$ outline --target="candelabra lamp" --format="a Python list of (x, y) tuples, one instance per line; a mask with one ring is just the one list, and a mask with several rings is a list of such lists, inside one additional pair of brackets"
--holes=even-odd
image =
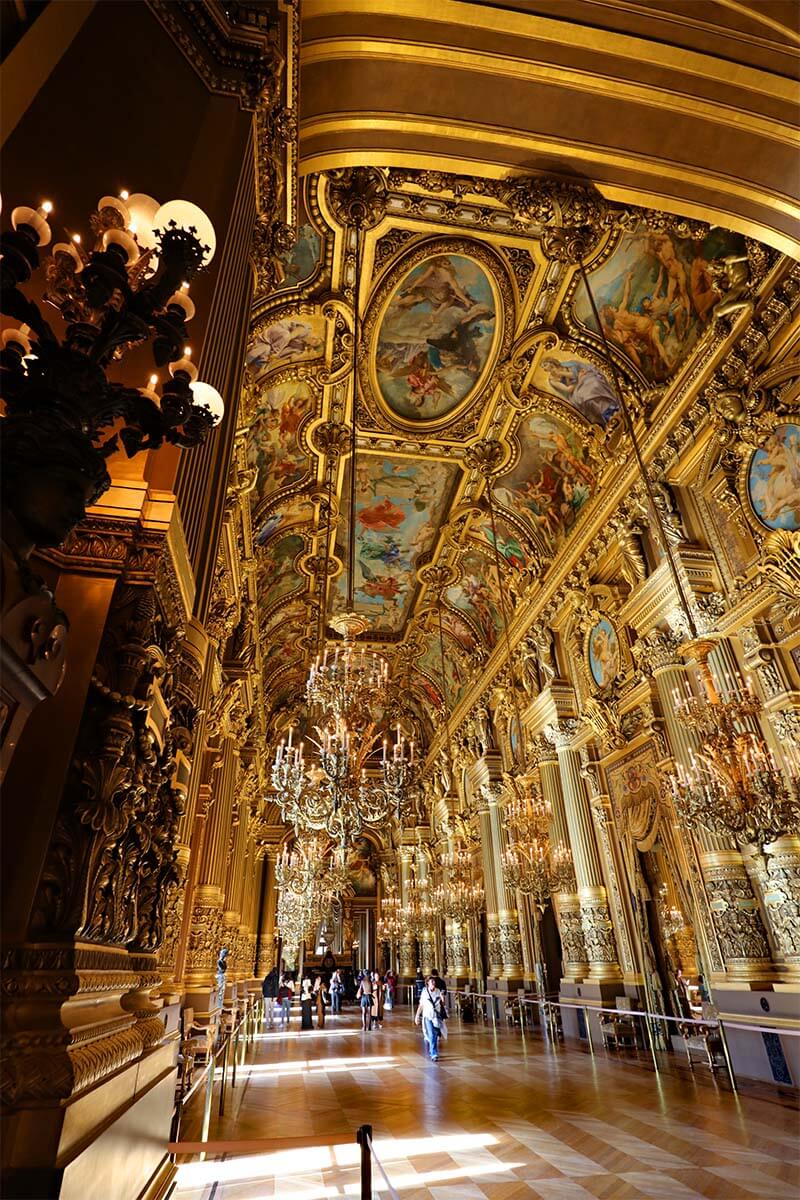
[(718, 834), (761, 847), (800, 829), (800, 755), (794, 745), (785, 746), (786, 768), (781, 770), (771, 749), (766, 744), (757, 725), (762, 706), (749, 681), (745, 682), (738, 673), (723, 669), (715, 670), (708, 660), (711, 644), (695, 643), (685, 651), (696, 655), (703, 692), (698, 696), (685, 679), (683, 695), (674, 688), (673, 703), (677, 716), (696, 738), (698, 745), (692, 752), (688, 766), (678, 763), (669, 783), (678, 815), (688, 827), (698, 824)]
[[(23, 558), (35, 547), (58, 546), (111, 484), (106, 461), (120, 446), (129, 457), (169, 442), (184, 448), (200, 445), (225, 413), (221, 396), (198, 378), (187, 344), (187, 324), (196, 310), (187, 292), (193, 277), (209, 263), (216, 247), (213, 225), (201, 210), (188, 202), (174, 201), (161, 205), (149, 196), (123, 193), (121, 197), (102, 197), (90, 221), (95, 244), (87, 251), (79, 234), (55, 244), (42, 274), (40, 252), (51, 243), (52, 204), (15, 208), (10, 216), (13, 229), (0, 234), (0, 297), (3, 317), (16, 324), (3, 330), (0, 363), (5, 416), (0, 425), (0, 461), (7, 538)], [(109, 371), (128, 351), (149, 342), (156, 372), (169, 371), (159, 385), (159, 373), (149, 376), (146, 386), (134, 387), (109, 378)], [(59, 317), (57, 330), (23, 289), (29, 283), (43, 291), (43, 303)]]

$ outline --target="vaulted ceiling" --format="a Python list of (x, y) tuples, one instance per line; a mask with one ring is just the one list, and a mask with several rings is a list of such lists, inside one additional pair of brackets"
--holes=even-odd
[[(418, 737), (430, 739), (443, 697), (451, 711), (475, 684), (491, 654), (503, 654), (503, 612), (523, 620), (526, 602), (569, 550), (570, 541), (622, 484), (630, 456), (606, 357), (579, 268), (559, 246), (559, 228), (580, 223), (587, 231), (586, 269), (621, 381), (636, 412), (670, 414), (671, 399), (696, 389), (735, 323), (746, 316), (736, 280), (762, 280), (777, 255), (734, 232), (607, 204), (596, 192), (533, 181), (480, 179), (402, 167), (366, 172), (377, 203), (375, 221), (361, 236), (357, 269), (355, 231), (335, 214), (340, 175), (310, 174), (303, 181), (297, 240), (282, 256), (280, 286), (258, 305), (250, 344), (244, 413), (263, 676), (272, 727), (299, 715), (309, 661), (330, 634), (329, 617), (346, 606), (350, 458), (345, 451), (352, 411), (353, 305), (358, 305), (354, 608), (370, 622), (363, 639), (387, 657)], [(494, 484), (490, 514), (480, 464), (480, 446), (498, 442), (504, 461)], [(437, 602), (443, 591), (441, 638)]]

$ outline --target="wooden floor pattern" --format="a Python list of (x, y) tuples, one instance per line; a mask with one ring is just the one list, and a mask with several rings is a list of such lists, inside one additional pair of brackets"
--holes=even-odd
[[(800, 1119), (796, 1108), (735, 1094), (689, 1076), (660, 1075), (574, 1049), (551, 1046), (534, 1037), (522, 1041), (518, 1033), (451, 1024), (451, 1034), (438, 1064), (424, 1060), (420, 1036), (403, 1008), (387, 1015), (383, 1029), (361, 1034), (352, 1013), (328, 1020), (324, 1031), (298, 1032), (264, 1031), (249, 1050), (223, 1118), (212, 1120), (211, 1139), (236, 1141), (296, 1137), (349, 1143), (361, 1123), (373, 1124), (376, 1151), (402, 1200), (687, 1200), (693, 1196), (731, 1200), (792, 1200), (800, 1197)], [(226, 1153), (204, 1162), (182, 1162), (171, 1200), (319, 1200), (359, 1196), (356, 1146), (350, 1144), (335, 1150), (320, 1145), (276, 1154)], [(187, 1141), (200, 1137), (201, 1099), (186, 1114), (180, 1138)], [(375, 1197), (390, 1194), (376, 1175)]]

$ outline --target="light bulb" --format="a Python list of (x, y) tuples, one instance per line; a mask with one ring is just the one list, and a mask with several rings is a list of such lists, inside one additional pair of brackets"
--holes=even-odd
[(193, 395), (193, 406), (208, 413), (211, 418), (212, 427), (218, 425), (224, 416), (225, 409), (224, 402), (220, 394), (210, 385), (201, 381), (194, 381), (190, 385)]
[(41, 203), (41, 209), (44, 214), (47, 215), (51, 214), (53, 210), (53, 204), (48, 200), (46, 200)]
[(153, 232), (155, 215), (160, 206), (158, 201), (144, 193), (133, 193), (127, 199), (127, 206), (131, 222), (135, 227), (136, 238), (142, 250), (154, 249), (156, 245), (156, 239)]
[(179, 228), (188, 230), (193, 228), (201, 246), (209, 247), (204, 253), (203, 264), (207, 265), (213, 257), (216, 249), (216, 236), (212, 222), (200, 208), (190, 202), (182, 200), (172, 200), (161, 206), (155, 214), (153, 228), (160, 230), (167, 230), (172, 222)]
[(127, 190), (122, 189), (119, 194), (121, 200), (127, 202), (129, 198), (129, 194)]

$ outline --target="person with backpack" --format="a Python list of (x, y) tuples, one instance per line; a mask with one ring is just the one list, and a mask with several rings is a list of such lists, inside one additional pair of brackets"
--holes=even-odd
[(420, 997), (415, 1018), (415, 1025), (422, 1025), (426, 1047), (433, 1062), (439, 1061), (439, 1039), (447, 1037), (446, 1021), (447, 1015), (443, 995), (436, 985), (436, 978), (431, 974), (426, 980), (425, 987)]

